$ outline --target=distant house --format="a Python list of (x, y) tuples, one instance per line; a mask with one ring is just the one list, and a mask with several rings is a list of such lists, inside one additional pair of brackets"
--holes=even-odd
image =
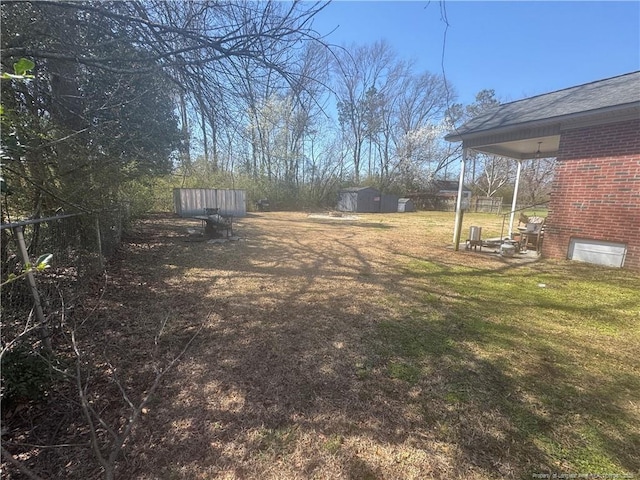
[[(433, 189), (435, 192), (436, 196), (442, 199), (451, 200), (455, 201), (457, 198), (459, 186), (459, 181), (445, 180), (437, 180), (433, 182)], [(462, 196), (463, 207), (468, 206), (473, 192), (467, 187), (463, 185)]]
[(340, 190), (337, 205), (337, 210), (344, 212), (371, 213), (389, 213), (398, 211), (398, 203), (399, 197), (394, 195), (383, 194), (378, 190), (372, 187), (351, 187)]
[[(520, 167), (520, 160), (553, 157), (557, 160), (541, 252), (543, 256), (640, 270), (640, 71), (639, 71), (501, 105), (473, 119), (444, 138), (449, 141), (463, 141), (463, 160), (468, 149), (515, 159)], [(464, 176), (464, 160), (460, 172)]]
[[(458, 181), (438, 180), (440, 181), (432, 181), (424, 191), (408, 193), (404, 196), (412, 200), (414, 208), (429, 211), (455, 211), (458, 192)], [(469, 207), (472, 191), (466, 187), (463, 187), (462, 200), (462, 206), (464, 210)]]

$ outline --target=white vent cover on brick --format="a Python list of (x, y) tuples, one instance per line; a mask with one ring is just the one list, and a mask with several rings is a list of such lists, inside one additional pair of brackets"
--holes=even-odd
[(627, 244), (588, 239), (574, 238), (570, 242), (568, 255), (568, 259), (606, 266), (617, 267), (623, 267), (627, 249)]

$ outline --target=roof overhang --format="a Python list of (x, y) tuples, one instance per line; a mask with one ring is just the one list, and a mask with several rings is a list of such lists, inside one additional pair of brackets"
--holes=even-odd
[(463, 152), (461, 165), (454, 231), (454, 246), (458, 251), (462, 222), (461, 199), (467, 149), (519, 160), (509, 222), (509, 237), (512, 233), (516, 209), (518, 186), (522, 165), (520, 161), (533, 158), (549, 158), (558, 156), (561, 135), (565, 131), (586, 127), (610, 124), (640, 118), (640, 71), (627, 74), (501, 105), (473, 118), (445, 137), (446, 141), (463, 143)]
[(627, 120), (640, 118), (640, 102), (629, 103), (592, 111), (581, 112), (569, 115), (526, 122), (518, 123), (486, 129), (473, 129), (460, 132), (453, 132), (445, 136), (445, 140), (452, 142), (463, 142), (463, 148), (469, 148), (479, 152), (522, 160), (537, 158), (547, 158), (557, 156), (562, 131), (585, 127), (619, 122)]

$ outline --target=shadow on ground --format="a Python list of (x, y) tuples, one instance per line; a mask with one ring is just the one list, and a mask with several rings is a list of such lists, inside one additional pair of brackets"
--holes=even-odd
[[(96, 365), (114, 364), (133, 397), (140, 397), (155, 373), (182, 349), (201, 323), (205, 326), (183, 359), (168, 375), (133, 435), (119, 466), (119, 478), (334, 478), (357, 479), (400, 478), (530, 478), (533, 473), (559, 472), (568, 466), (553, 464), (542, 443), (566, 416), (589, 411), (589, 403), (617, 390), (613, 382), (600, 385), (593, 394), (563, 383), (563, 371), (554, 360), (564, 354), (551, 348), (536, 353), (531, 371), (523, 372), (531, 388), (522, 392), (523, 379), (509, 374), (500, 358), (485, 355), (473, 346), (487, 342), (515, 349), (523, 347), (509, 327), (478, 317), (473, 311), (499, 314), (511, 302), (507, 297), (493, 305), (480, 305), (487, 292), (476, 292), (462, 303), (440, 277), (472, 284), (477, 276), (488, 276), (530, 267), (482, 257), (478, 266), (458, 270), (448, 250), (432, 245), (428, 272), (410, 264), (424, 260), (425, 250), (414, 252), (402, 245), (405, 240), (414, 243), (419, 234), (397, 237), (398, 225), (326, 223), (272, 214), (240, 219), (235, 230), (242, 240), (221, 245), (186, 242), (183, 232), (188, 221), (160, 215), (139, 224), (110, 268), (104, 295), (82, 311), (92, 313), (81, 338)], [(640, 468), (628, 441), (634, 442), (632, 420), (613, 403), (598, 410), (595, 421), (617, 420), (621, 438), (599, 438), (619, 465), (632, 472)], [(126, 410), (106, 368), (95, 374), (104, 391), (94, 398), (114, 425)], [(74, 478), (70, 464), (88, 456), (88, 451), (60, 456), (57, 473)], [(549, 405), (533, 404), (530, 397), (549, 398)], [(568, 397), (576, 399), (572, 406), (553, 404)], [(566, 391), (544, 396), (549, 385)], [(563, 305), (553, 304), (545, 308), (561, 310)]]

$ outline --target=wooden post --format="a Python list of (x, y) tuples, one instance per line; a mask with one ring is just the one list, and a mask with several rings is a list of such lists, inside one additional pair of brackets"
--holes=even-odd
[[(29, 268), (26, 275), (29, 286), (34, 300), (37, 319), (41, 326), (40, 329), (40, 334), (43, 344), (48, 351), (52, 350), (51, 341), (42, 306), (34, 275)], [(26, 269), (28, 265), (31, 265), (23, 233), (23, 226), (17, 226), (13, 228), (17, 241), (21, 258)]]
[(97, 243), (99, 259), (99, 265), (100, 269), (104, 269), (104, 265), (102, 251), (101, 235), (99, 217), (96, 213), (95, 222), (96, 227)]

